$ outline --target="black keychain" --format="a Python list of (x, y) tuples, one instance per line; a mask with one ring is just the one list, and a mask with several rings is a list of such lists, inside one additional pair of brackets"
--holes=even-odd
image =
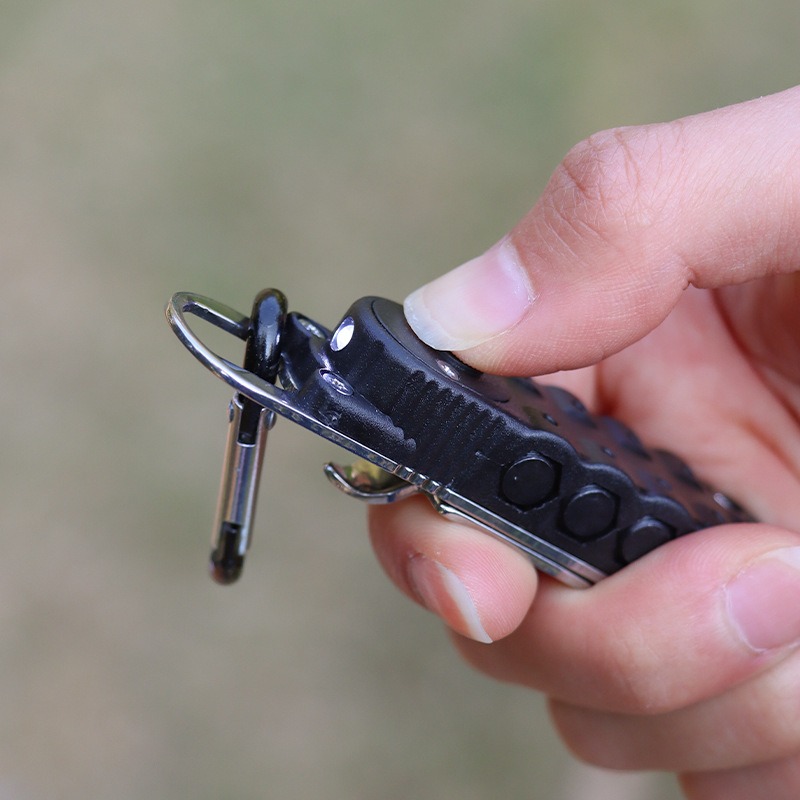
[[(176, 293), (166, 307), (167, 318), (177, 336), (199, 361), (237, 391), (231, 404), (230, 427), (211, 556), (211, 575), (223, 584), (239, 577), (249, 544), (266, 436), (278, 413), (359, 456), (353, 465), (328, 464), (324, 470), (333, 484), (351, 496), (368, 502), (390, 503), (420, 492), (426, 494), (439, 512), (468, 521), (527, 553), (539, 569), (573, 587), (587, 587), (671, 539), (711, 525), (747, 521), (752, 518), (730, 498), (698, 479), (684, 461), (668, 451), (645, 447), (629, 428), (611, 417), (593, 415), (567, 390), (526, 379), (491, 376), (468, 367), (450, 353), (433, 350), (418, 339), (406, 321), (400, 304), (372, 296), (355, 302), (333, 332), (297, 313), (288, 313), (283, 293), (268, 289), (256, 297), (250, 318), (212, 299), (189, 293)], [(244, 365), (239, 367), (206, 347), (188, 326), (186, 314), (199, 317), (246, 342)]]

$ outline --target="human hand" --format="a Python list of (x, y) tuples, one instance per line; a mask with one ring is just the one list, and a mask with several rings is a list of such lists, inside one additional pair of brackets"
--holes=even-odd
[(603, 767), (676, 771), (691, 800), (796, 800), (800, 795), (800, 273), (800, 93), (797, 89), (675, 122), (599, 133), (572, 150), (558, 168), (537, 204), (512, 232), (486, 254), (415, 292), (407, 302), (407, 316), (421, 338), (487, 372), (534, 375), (569, 370), (549, 378), (577, 394), (594, 411), (626, 421), (647, 443), (676, 451), (698, 474), (749, 508), (763, 523), (712, 528), (672, 541), (586, 591), (569, 589), (537, 574), (520, 553), (471, 528), (440, 519), (421, 499), (370, 510), (371, 537), (379, 559), (400, 589), (445, 619), (464, 658), (491, 676), (546, 692), (555, 724), (568, 746), (581, 758)]

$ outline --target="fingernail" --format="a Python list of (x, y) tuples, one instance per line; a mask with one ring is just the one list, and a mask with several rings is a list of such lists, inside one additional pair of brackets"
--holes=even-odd
[(466, 587), (454, 572), (438, 562), (421, 555), (415, 555), (409, 562), (409, 579), (413, 590), (426, 608), (444, 619), (447, 624), (458, 632), (476, 641), (489, 644), (493, 641), (484, 628), (474, 602)]
[(487, 341), (515, 326), (523, 317), (534, 299), (534, 294), (515, 248), (507, 238), (477, 258), (471, 260), (413, 292), (405, 301), (405, 312), (409, 323), (417, 335), (431, 347), (441, 350), (464, 350)]
[(763, 556), (740, 572), (726, 587), (727, 606), (731, 622), (746, 645), (756, 651), (766, 651), (794, 644), (800, 642), (800, 547), (778, 549)]

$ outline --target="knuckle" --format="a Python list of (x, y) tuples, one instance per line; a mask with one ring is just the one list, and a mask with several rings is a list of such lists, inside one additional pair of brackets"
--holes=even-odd
[(561, 163), (561, 171), (567, 188), (571, 188), (578, 201), (603, 207), (613, 207), (623, 201), (628, 191), (636, 185), (641, 174), (631, 136), (622, 129), (615, 129), (595, 134), (573, 147)]
[(594, 134), (571, 149), (554, 173), (548, 188), (547, 203), (555, 227), (568, 226), (583, 235), (590, 234), (610, 244), (619, 241), (622, 235), (647, 226), (657, 211), (657, 199), (662, 192), (663, 138), (657, 125), (641, 128), (617, 128)]

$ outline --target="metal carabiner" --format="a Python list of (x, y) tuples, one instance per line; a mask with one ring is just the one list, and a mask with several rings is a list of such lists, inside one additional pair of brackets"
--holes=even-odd
[[(210, 572), (215, 581), (224, 585), (236, 581), (241, 574), (249, 547), (268, 432), (275, 423), (274, 412), (237, 391), (231, 401), (229, 409), (229, 426), (213, 532), (210, 560)], [(268, 289), (256, 296), (250, 318), (243, 318), (237, 312), (217, 304), (211, 309), (203, 297), (185, 295), (174, 299), (166, 311), (174, 328), (179, 331), (183, 312), (188, 310), (245, 340), (246, 346), (243, 368), (249, 373), (271, 384), (275, 383), (278, 371), (281, 335), (287, 312), (287, 300), (279, 290)]]

